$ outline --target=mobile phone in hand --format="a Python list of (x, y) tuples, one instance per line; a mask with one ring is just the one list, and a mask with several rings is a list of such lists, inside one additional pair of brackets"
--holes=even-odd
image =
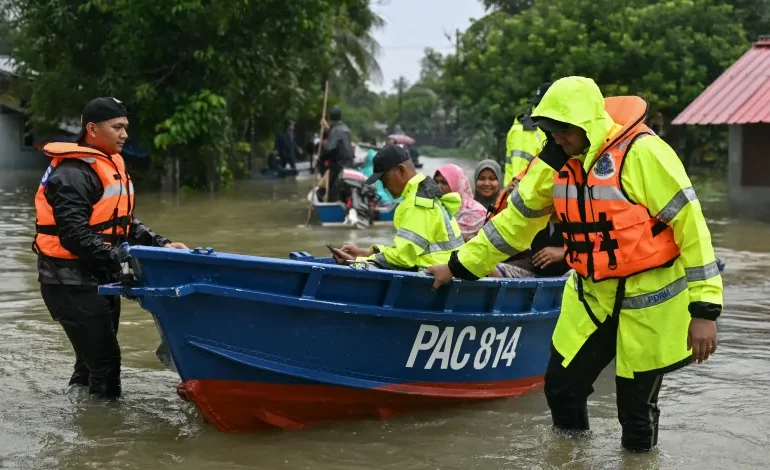
[(344, 256), (342, 256), (342, 252), (339, 249), (335, 248), (329, 244), (326, 244), (327, 248), (329, 249), (332, 254), (332, 258), (338, 259), (336, 258), (344, 259)]

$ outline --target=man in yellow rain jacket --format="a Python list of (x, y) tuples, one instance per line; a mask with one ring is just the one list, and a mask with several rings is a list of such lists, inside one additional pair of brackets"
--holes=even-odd
[[(523, 171), (540, 151), (545, 143), (545, 134), (535, 126), (531, 116), (531, 109), (516, 117), (507, 135), (506, 142), (506, 159), (504, 171), (504, 184), (509, 185), (514, 177)], [(538, 105), (551, 83), (543, 83), (535, 92), (528, 102), (534, 106)]]
[(411, 270), (448, 262), (451, 252), (464, 244), (460, 228), (453, 216), (461, 207), (461, 199), (459, 193), (450, 193), (445, 195), (435, 182), (421, 173), (417, 172), (411, 159), (405, 149), (398, 145), (387, 145), (376, 154), (373, 161), (374, 172), (367, 180), (367, 184), (373, 184), (380, 179), (384, 186), (395, 198), (402, 197), (403, 201), (399, 205), (394, 216), (394, 226), (397, 231), (392, 246), (374, 245), (368, 249), (362, 249), (352, 245), (345, 245), (342, 250), (345, 259), (338, 259), (339, 263), (355, 258), (359, 261), (371, 262), (384, 269)]
[(431, 267), (437, 286), (455, 277), (474, 280), (487, 275), (497, 263), (526, 248), (555, 211), (565, 240), (566, 259), (575, 272), (568, 280), (563, 294), (561, 314), (552, 337), (552, 352), (545, 379), (545, 392), (555, 428), (571, 431), (588, 430), (587, 399), (600, 372), (615, 358), (618, 417), (623, 430), (622, 445), (629, 450), (644, 451), (656, 446), (659, 414), (657, 403), (663, 375), (695, 361), (702, 362), (716, 351), (716, 320), (722, 309), (722, 283), (705, 219), (688, 176), (675, 152), (644, 124), (648, 104), (639, 97), (604, 98), (592, 79), (568, 76), (553, 83), (532, 117), (549, 138), (545, 148), (512, 194), (507, 208), (485, 225), (484, 230), (453, 254), (448, 265)]

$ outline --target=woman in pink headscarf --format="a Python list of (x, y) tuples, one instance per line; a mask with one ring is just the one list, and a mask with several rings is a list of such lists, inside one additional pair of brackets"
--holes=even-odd
[(487, 210), (478, 202), (474, 198), (471, 186), (467, 177), (464, 172), (459, 166), (452, 164), (447, 164), (439, 168), (434, 175), (434, 181), (440, 186), (444, 193), (455, 192), (460, 194), (462, 201), (461, 209), (454, 216), (458, 223), (461, 229), (463, 238), (466, 241), (472, 238), (483, 226), (485, 221)]

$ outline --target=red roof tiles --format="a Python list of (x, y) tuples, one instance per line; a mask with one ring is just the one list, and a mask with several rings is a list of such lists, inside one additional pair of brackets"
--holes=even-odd
[(719, 77), (683, 111), (673, 120), (671, 124), (693, 124), (697, 125), (724, 124), (770, 123), (770, 39), (761, 39), (748, 51)]

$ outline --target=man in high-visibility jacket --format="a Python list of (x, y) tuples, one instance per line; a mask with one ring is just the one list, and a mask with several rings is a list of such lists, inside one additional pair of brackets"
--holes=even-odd
[(615, 357), (618, 416), (622, 429), (622, 445), (629, 450), (648, 450), (656, 446), (659, 414), (657, 403), (663, 375), (695, 361), (702, 362), (716, 351), (716, 320), (722, 309), (722, 283), (709, 232), (699, 202), (681, 162), (673, 150), (644, 124), (648, 104), (639, 97), (604, 98), (593, 80), (582, 77), (568, 77), (555, 81), (533, 113), (533, 119), (548, 135), (548, 143), (511, 196), (507, 209), (487, 223), (481, 233), (452, 255), (449, 264), (430, 268), (437, 286), (454, 278), (475, 279), (488, 275), (495, 264), (527, 248), (536, 232), (542, 229), (555, 211), (565, 242), (567, 263), (576, 271), (567, 281), (563, 295), (561, 313), (552, 338), (552, 351), (545, 378), (545, 393), (555, 426), (566, 431), (588, 430), (587, 399), (599, 374)]
[[(545, 143), (545, 135), (535, 125), (531, 117), (532, 108), (529, 109), (515, 118), (506, 138), (506, 158), (504, 172), (504, 185), (509, 185), (516, 176), (522, 172), (540, 151)], [(551, 83), (543, 83), (529, 100), (533, 107), (538, 105)]]
[(38, 271), (42, 297), (53, 319), (62, 325), (75, 351), (76, 360), (69, 384), (88, 386), (90, 394), (108, 398), (121, 395), (120, 371), (121, 359), (117, 336), (121, 301), (118, 296), (104, 297), (97, 294), (97, 285), (117, 281), (121, 271), (120, 244), (126, 241), (131, 244), (161, 246), (187, 249), (184, 244), (174, 243), (152, 232), (133, 216), (135, 202), (133, 184), (120, 154), (127, 137), (127, 113), (123, 103), (113, 98), (97, 98), (86, 104), (81, 118), (82, 128), (76, 143), (59, 142), (47, 144), (43, 152), (53, 160), (42, 179), (35, 198), (36, 216), (36, 233), (32, 248), (38, 254)]
[(459, 248), (464, 243), (461, 230), (453, 216), (461, 207), (461, 199), (458, 193), (445, 194), (432, 179), (416, 171), (414, 164), (406, 150), (398, 145), (386, 145), (376, 155), (373, 162), (374, 172), (367, 180), (366, 184), (373, 184), (380, 179), (386, 189), (396, 198), (403, 198), (394, 215), (394, 227), (397, 231), (392, 246), (375, 245), (365, 250), (352, 245), (345, 245), (342, 249), (343, 258), (339, 258), (337, 262), (342, 263), (354, 260), (373, 263), (383, 269), (412, 270), (448, 262), (452, 250)]

